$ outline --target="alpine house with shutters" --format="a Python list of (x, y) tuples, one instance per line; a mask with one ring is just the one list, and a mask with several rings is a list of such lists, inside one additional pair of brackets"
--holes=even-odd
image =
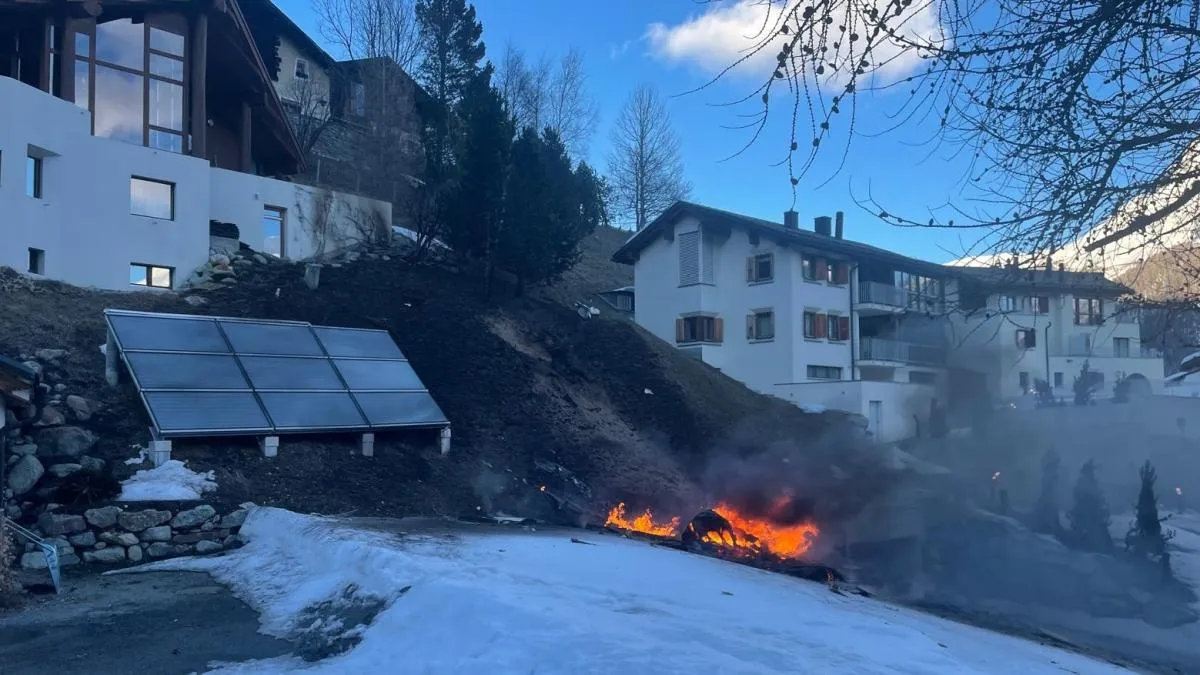
[(918, 417), (927, 420), (932, 402), (945, 398), (947, 345), (945, 314), (948, 270), (941, 266), (845, 239), (843, 215), (817, 217), (811, 230), (799, 228), (797, 212), (787, 211), (782, 224), (749, 217), (680, 201), (629, 240), (613, 257), (617, 261), (635, 266), (636, 321), (657, 336), (761, 392), (807, 406), (821, 406), (859, 413), (867, 417), (870, 430), (879, 438), (893, 440), (912, 435)]

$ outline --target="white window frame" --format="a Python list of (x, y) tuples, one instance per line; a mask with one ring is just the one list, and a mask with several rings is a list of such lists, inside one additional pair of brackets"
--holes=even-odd
[(303, 80), (307, 80), (311, 79), (311, 73), (308, 61), (302, 57), (297, 57), (294, 66), (293, 74), (295, 79)]

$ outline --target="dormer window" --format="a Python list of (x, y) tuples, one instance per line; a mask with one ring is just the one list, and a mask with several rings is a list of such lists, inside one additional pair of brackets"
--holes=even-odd
[(309, 73), (309, 63), (304, 59), (298, 57), (295, 64), (294, 75), (295, 79), (308, 80), (310, 76)]

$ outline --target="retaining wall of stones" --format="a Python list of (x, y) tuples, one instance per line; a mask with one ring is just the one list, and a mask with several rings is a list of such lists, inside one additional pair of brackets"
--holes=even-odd
[[(81, 514), (72, 514), (50, 511), (42, 513), (38, 518), (36, 530), (58, 549), (60, 565), (66, 567), (82, 563), (112, 565), (121, 565), (177, 556), (215, 553), (242, 545), (237, 533), (248, 514), (244, 507), (221, 516), (211, 505), (191, 503), (176, 509), (160, 508), (135, 508), (113, 505), (89, 509)], [(36, 545), (27, 542), (19, 562), (24, 569), (43, 569), (47, 567), (45, 556)]]

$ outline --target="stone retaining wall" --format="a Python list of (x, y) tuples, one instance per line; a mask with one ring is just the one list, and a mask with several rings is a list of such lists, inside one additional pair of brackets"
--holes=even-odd
[[(176, 556), (214, 553), (241, 545), (238, 532), (248, 513), (243, 507), (221, 517), (212, 506), (190, 504), (174, 510), (131, 508), (113, 505), (89, 509), (82, 514), (71, 514), (46, 511), (39, 516), (36, 529), (48, 543), (53, 543), (58, 551), (60, 564), (65, 567), (84, 563), (118, 565)], [(36, 545), (27, 543), (19, 561), (23, 569), (44, 569), (47, 565), (44, 555)]]

